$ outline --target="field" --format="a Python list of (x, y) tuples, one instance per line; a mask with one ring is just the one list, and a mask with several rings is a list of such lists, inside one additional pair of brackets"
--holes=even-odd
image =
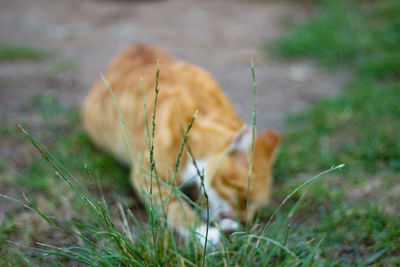
[[(81, 127), (78, 108), (62, 106), (51, 94), (43, 93), (32, 98), (25, 107), (30, 115), (20, 121), (22, 126), (29, 131), (24, 133), (16, 123), (8, 122), (0, 126), (1, 139), (27, 144), (26, 153), (32, 158), (27, 166), (19, 168), (9, 168), (7, 157), (1, 160), (2, 177), (0, 181), (0, 193), (6, 193), (0, 203), (0, 211), (3, 205), (13, 205), (15, 213), (0, 221), (0, 264), (7, 266), (26, 265), (70, 265), (74, 262), (92, 266), (135, 265), (142, 266), (154, 265), (263, 266), (274, 265), (297, 266), (351, 266), (355, 265), (392, 266), (400, 263), (400, 201), (400, 79), (400, 5), (396, 0), (370, 1), (365, 0), (343, 1), (303, 1), (312, 6), (313, 12), (310, 18), (298, 25), (287, 18), (288, 33), (267, 44), (264, 52), (282, 62), (306, 57), (328, 71), (344, 70), (349, 73), (349, 78), (338, 95), (325, 99), (289, 116), (274, 171), (275, 178), (272, 202), (267, 210), (260, 211), (253, 224), (243, 227), (239, 233), (225, 240), (222, 247), (208, 253), (204, 262), (204, 250), (195, 242), (180, 240), (164, 225), (163, 218), (155, 217), (153, 221), (145, 214), (148, 208), (137, 202), (128, 183), (129, 170), (95, 147)], [(52, 56), (39, 49), (23, 46), (13, 47), (0, 45), (0, 60), (36, 62), (48, 60)], [(58, 62), (53, 69), (62, 71), (71, 67), (67, 62)], [(341, 164), (346, 166), (317, 177), (319, 173)], [(40, 131), (41, 126), (51, 130), (44, 133)], [(42, 152), (37, 153), (30, 141)], [(249, 89), (248, 99), (253, 98)]]

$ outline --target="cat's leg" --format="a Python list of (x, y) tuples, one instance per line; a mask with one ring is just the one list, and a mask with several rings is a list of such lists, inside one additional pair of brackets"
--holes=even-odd
[[(160, 207), (158, 217), (159, 215), (162, 219), (165, 215), (168, 225), (172, 228), (180, 235), (185, 238), (189, 237), (194, 233), (196, 239), (204, 246), (207, 229), (206, 223), (202, 222), (198, 215), (196, 216), (195, 212), (185, 200), (177, 195), (178, 193), (174, 191), (171, 187), (167, 185), (162, 181), (160, 181), (160, 187), (157, 181), (153, 176), (152, 185), (152, 195), (153, 205)], [(131, 172), (131, 183), (143, 202), (149, 204), (150, 200), (150, 188), (151, 178), (146, 175), (144, 176), (138, 173)], [(207, 240), (210, 245), (217, 245), (221, 239), (221, 229), (214, 226), (209, 226), (208, 231)]]
[[(199, 221), (193, 210), (186, 201), (177, 195), (180, 192), (175, 192), (171, 186), (162, 181), (157, 182), (156, 178), (151, 179), (146, 173), (145, 175), (132, 171), (130, 179), (135, 191), (136, 191), (141, 199), (141, 201), (149, 205), (152, 199), (154, 205), (158, 207), (159, 212), (158, 216), (161, 218), (165, 217), (169, 226), (178, 232), (181, 236), (187, 237), (191, 234), (190, 229), (194, 227), (197, 222)], [(150, 197), (150, 189), (152, 186), (152, 197)]]

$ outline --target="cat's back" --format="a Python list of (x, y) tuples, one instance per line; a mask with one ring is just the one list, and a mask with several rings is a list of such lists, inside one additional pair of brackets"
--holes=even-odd
[[(133, 98), (142, 103), (142, 88), (145, 92), (146, 98), (150, 100), (154, 98), (154, 89), (156, 81), (156, 75), (157, 67), (159, 70), (159, 77), (158, 79), (160, 91), (159, 100), (174, 99), (177, 105), (186, 105), (191, 103), (196, 110), (208, 110), (212, 109), (225, 110), (225, 113), (234, 113), (233, 109), (230, 102), (213, 77), (206, 71), (199, 67), (181, 60), (177, 59), (163, 49), (153, 45), (145, 44), (137, 44), (131, 46), (124, 50), (114, 58), (109, 66), (105, 76), (116, 96), (128, 99)], [(101, 78), (91, 90), (91, 94), (98, 94), (100, 98), (111, 98), (107, 88)]]
[[(136, 136), (136, 140), (143, 140), (142, 135), (145, 128), (142, 88), (147, 101), (147, 114), (152, 114), (154, 104), (156, 76), (157, 67), (159, 70), (159, 103), (157, 108), (159, 125), (162, 125), (162, 120), (175, 121), (177, 125), (184, 125), (189, 121), (196, 111), (198, 111), (198, 118), (196, 124), (203, 122), (208, 125), (231, 124), (237, 129), (241, 124), (228, 99), (212, 76), (201, 68), (176, 58), (164, 50), (156, 46), (144, 44), (136, 44), (124, 50), (113, 59), (104, 75), (114, 94), (129, 131)], [(120, 139), (121, 126), (119, 116), (112, 97), (104, 81), (100, 78), (91, 89), (83, 107), (83, 122), (86, 129), (96, 143), (121, 159), (126, 158), (123, 152), (124, 143)], [(180, 132), (175, 133), (172, 129), (177, 127), (171, 127), (169, 136), (175, 136), (180, 137)], [(210, 120), (216, 122), (210, 124)]]

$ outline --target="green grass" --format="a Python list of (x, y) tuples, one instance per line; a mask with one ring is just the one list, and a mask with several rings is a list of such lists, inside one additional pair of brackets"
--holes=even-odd
[[(290, 128), (285, 137), (284, 147), (281, 151), (277, 165), (276, 172), (279, 177), (291, 177), (299, 172), (307, 172), (331, 166), (333, 162), (346, 162), (349, 166), (348, 171), (361, 170), (365, 171), (371, 175), (386, 170), (400, 172), (400, 119), (399, 96), (400, 84), (394, 83), (390, 84), (372, 83), (363, 80), (362, 82), (352, 82), (344, 88), (345, 92), (335, 98), (323, 101), (315, 106), (301, 113), (291, 116), (288, 121)], [(287, 164), (288, 160), (292, 163)]]
[[(244, 227), (229, 239), (224, 238), (222, 248), (207, 253), (194, 237), (188, 240), (182, 240), (165, 224), (160, 208), (145, 205), (144, 209), (151, 215), (148, 219), (140, 218), (143, 209), (136, 205), (132, 201), (127, 169), (93, 146), (79, 124), (79, 115), (77, 110), (63, 107), (51, 96), (42, 94), (34, 97), (30, 103), (30, 109), (46, 121), (51, 122), (48, 126), (52, 132), (62, 132), (63, 135), (47, 141), (53, 154), (30, 133), (23, 129), (24, 133), (42, 155), (29, 165), (27, 169), (14, 180), (9, 181), (5, 186), (20, 186), (19, 191), (24, 191), (27, 196), (23, 201), (3, 196), (6, 200), (15, 202), (30, 212), (28, 219), (21, 218), (17, 214), (2, 222), (0, 229), (4, 238), (0, 240), (1, 262), (6, 265), (42, 265), (57, 260), (67, 262), (75, 261), (91, 266), (112, 266), (120, 264), (130, 266), (203, 264), (216, 266), (226, 263), (230, 265), (263, 265), (267, 264), (288, 265), (307, 265), (319, 261), (314, 258), (323, 237), (318, 239), (304, 232), (299, 236), (296, 230), (294, 239), (286, 229), (289, 219), (284, 200), (282, 209), (268, 215), (273, 220), (265, 226), (262, 222), (255, 228)], [(102, 182), (100, 192), (92, 187), (96, 182)], [(41, 218), (38, 229), (29, 225)], [(294, 193), (310, 181), (292, 188)], [(20, 245), (11, 244), (6, 240), (16, 240)], [(155, 169), (153, 179), (158, 179)], [(64, 213), (76, 214), (65, 217)], [(111, 192), (120, 196), (114, 198)], [(57, 241), (53, 240), (54, 235), (58, 236)], [(185, 134), (189, 134), (190, 127)], [(127, 204), (120, 205), (120, 201)], [(11, 134), (9, 129), (6, 134)], [(65, 202), (69, 203), (65, 208)], [(154, 116), (152, 122), (154, 127)]]
[(305, 215), (304, 222), (310, 225), (310, 230), (317, 236), (327, 236), (321, 245), (322, 255), (329, 263), (350, 264), (368, 264), (391, 265), (400, 262), (400, 247), (399, 202), (395, 200), (400, 182), (400, 62), (400, 2), (394, 0), (374, 1), (359, 0), (349, 1), (322, 1), (314, 1), (316, 12), (309, 20), (293, 29), (291, 33), (279, 39), (274, 50), (283, 58), (306, 58), (313, 59), (328, 69), (339, 69), (352, 70), (353, 75), (345, 85), (341, 94), (336, 97), (322, 101), (314, 106), (289, 117), (288, 126), (275, 168), (276, 180), (281, 194), (288, 192), (284, 187), (298, 184), (304, 174), (326, 168), (335, 163), (344, 162), (347, 166), (340, 176), (310, 188), (299, 206)]
[[(141, 214), (132, 202), (127, 169), (121, 166), (108, 156), (94, 147), (79, 125), (77, 110), (61, 107), (54, 98), (47, 95), (40, 95), (31, 100), (32, 109), (46, 120), (58, 122), (61, 118), (68, 118), (67, 123), (51, 125), (54, 132), (63, 131), (63, 135), (50, 143), (52, 154), (28, 131), (27, 136), (38, 149), (42, 155), (30, 165), (24, 173), (20, 175), (14, 185), (19, 185), (21, 191), (25, 191), (27, 198), (23, 201), (7, 199), (9, 201), (15, 201), (30, 211), (31, 216), (25, 224), (17, 217), (6, 220), (1, 224), (0, 230), (3, 237), (0, 241), (0, 262), (6, 265), (41, 265), (54, 261), (54, 256), (61, 262), (80, 262), (90, 266), (114, 266), (119, 264), (130, 266), (202, 264), (204, 255), (203, 249), (194, 239), (185, 241), (174, 235), (166, 225), (160, 209), (155, 207), (153, 217), (147, 219), (139, 218)], [(288, 223), (287, 212), (278, 211), (274, 220), (269, 226), (267, 231), (263, 233), (261, 224), (256, 228), (248, 230), (244, 228), (229, 239), (224, 239), (224, 249), (207, 254), (206, 264), (216, 266), (226, 262), (232, 265), (264, 265), (268, 263), (287, 265), (300, 264), (307, 265), (316, 261), (313, 256), (317, 251), (320, 239), (314, 238), (306, 233), (292, 239), (285, 230)], [(43, 223), (48, 224), (52, 230), (39, 230), (34, 227), (26, 228), (26, 224), (36, 220), (41, 217)], [(69, 204), (68, 212), (76, 215), (68, 218), (59, 211), (66, 197)], [(92, 188), (97, 181), (92, 177), (101, 177), (102, 192)], [(129, 203), (129, 210), (125, 208), (120, 209), (116, 202)], [(50, 233), (53, 237), (57, 232), (58, 242), (44, 236)], [(16, 240), (20, 246), (5, 241)], [(120, 196), (113, 198), (111, 191)], [(146, 204), (145, 208), (150, 215), (149, 208)], [(50, 261), (42, 259), (50, 256)]]
[(346, 64), (354, 67), (358, 75), (370, 78), (381, 79), (398, 77), (399, 71), (400, 57), (398, 52), (400, 37), (399, 29), (400, 25), (399, 17), (400, 11), (400, 2), (393, 0), (372, 1), (362, 0), (345, 1), (321, 0), (316, 2), (316, 12), (310, 20), (296, 28), (288, 35), (278, 40), (278, 49), (281, 55), (289, 57), (306, 57), (314, 59), (328, 66), (342, 66)]
[[(51, 121), (63, 121), (59, 124), (55, 123), (50, 124), (50, 130), (54, 132), (62, 132), (64, 135), (58, 136), (56, 140), (52, 141), (52, 150), (56, 151), (58, 159), (81, 177), (86, 177), (88, 183), (92, 183), (101, 174), (103, 184), (126, 193), (130, 192), (129, 181), (125, 178), (129, 176), (129, 171), (127, 167), (119, 163), (114, 159), (101, 151), (93, 145), (89, 138), (80, 125), (80, 116), (79, 111), (75, 108), (66, 108), (60, 105), (56, 99), (50, 95), (40, 94), (32, 98), (30, 108), (40, 115), (44, 120)], [(51, 172), (51, 168), (44, 158), (37, 158), (18, 178), (20, 183), (30, 189), (51, 194), (54, 183), (55, 174)]]
[[(400, 262), (400, 205), (398, 198), (400, 191), (400, 85), (399, 73), (400, 37), (400, 4), (394, 0), (372, 1), (363, 0), (345, 1), (314, 0), (315, 13), (309, 20), (278, 40), (274, 50), (283, 58), (311, 58), (327, 68), (352, 70), (353, 75), (345, 85), (341, 94), (288, 117), (288, 124), (275, 167), (275, 181), (271, 206), (267, 209), (260, 211), (250, 232), (258, 237), (249, 242), (246, 230), (225, 241), (223, 248), (206, 255), (207, 265), (265, 266), (269, 265), (288, 266), (394, 266)], [(26, 193), (32, 204), (25, 200), (26, 209), (39, 208), (46, 216), (32, 210), (32, 223), (39, 217), (62, 229), (55, 241), (52, 237), (57, 230), (41, 232), (30, 223), (26, 226), (16, 214), (0, 223), (0, 263), (7, 266), (55, 263), (55, 257), (60, 264), (78, 260), (88, 265), (201, 265), (204, 253), (196, 242), (186, 242), (176, 237), (165, 225), (162, 217), (155, 215), (152, 220), (140, 217), (143, 210), (150, 214), (148, 206), (137, 206), (128, 183), (128, 169), (92, 145), (79, 123), (78, 110), (61, 107), (53, 97), (42, 95), (31, 100), (32, 110), (46, 120), (53, 137), (40, 138), (68, 171), (53, 159), (44, 160), (50, 154), (46, 151), (14, 179), (0, 181), (2, 186), (17, 186)], [(346, 167), (314, 182), (301, 190), (297, 191), (312, 175), (340, 163), (345, 163)], [(277, 212), (267, 230), (263, 232), (264, 226), (284, 198), (295, 192)], [(1, 127), (1, 134), (8, 137), (16, 134), (14, 127)], [(5, 241), (14, 240), (28, 246), (21, 248)], [(102, 186), (102, 194), (95, 186), (98, 176)], [(66, 220), (63, 212), (71, 210), (73, 215)], [(35, 259), (39, 256), (54, 256), (49, 260)], [(36, 242), (51, 243), (54, 247), (41, 245)], [(65, 197), (71, 205), (64, 208)], [(125, 213), (119, 211), (119, 200)]]
[[(31, 134), (27, 132), (28, 136), (58, 174), (59, 178), (65, 182), (84, 207), (79, 209), (79, 219), (67, 220), (65, 218), (46, 215), (47, 211), (39, 211), (36, 205), (28, 200), (21, 204), (44, 219), (59, 232), (70, 245), (66, 247), (49, 244), (37, 243), (36, 247), (23, 247), (23, 251), (36, 253), (30, 257), (31, 263), (36, 263), (34, 255), (41, 255), (46, 256), (55, 255), (59, 259), (70, 260), (83, 263), (90, 266), (114, 266), (120, 264), (125, 266), (172, 265), (182, 265), (187, 264), (200, 265), (203, 253), (202, 248), (194, 239), (187, 242), (177, 239), (163, 222), (163, 217), (157, 216), (162, 211), (155, 209), (154, 217), (157, 237), (154, 241), (151, 237), (153, 232), (150, 220), (145, 224), (138, 223), (134, 214), (129, 211), (126, 215), (123, 210), (119, 215), (122, 220), (110, 215), (111, 209), (103, 198), (99, 201), (89, 193), (84, 191), (76, 181), (74, 175), (65, 170), (62, 164), (55, 159)], [(230, 265), (240, 264), (261, 265), (268, 263), (291, 265), (296, 264), (307, 265), (314, 262), (313, 256), (319, 243), (311, 238), (304, 244), (299, 245), (298, 240), (286, 239), (286, 233), (281, 230), (287, 223), (287, 217), (279, 213), (275, 223), (271, 224), (266, 234), (258, 235), (256, 230), (250, 230), (251, 235), (241, 232), (232, 236), (230, 240), (224, 239), (224, 249), (215, 251), (207, 255), (207, 263), (216, 267), (227, 261)], [(17, 230), (13, 228), (12, 231), (4, 231), (4, 235)], [(248, 258), (242, 257), (246, 252), (250, 254)], [(10, 263), (11, 259), (5, 258), (6, 263)], [(242, 246), (246, 242), (248, 246)], [(3, 224), (4, 229), (8, 227)]]
[(0, 61), (15, 61), (32, 60), (36, 60), (43, 59), (44, 58), (46, 54), (41, 50), (33, 47), (27, 46), (12, 46), (1, 44), (0, 45)]

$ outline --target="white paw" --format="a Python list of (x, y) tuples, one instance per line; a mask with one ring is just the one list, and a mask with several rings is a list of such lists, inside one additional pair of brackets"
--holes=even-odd
[(230, 219), (222, 219), (219, 223), (219, 225), (222, 231), (227, 232), (235, 232), (239, 227), (239, 223), (237, 221)]
[[(206, 245), (210, 245), (216, 246), (219, 242), (221, 238), (221, 234), (218, 228), (214, 227), (209, 227), (208, 230), (207, 240), (208, 244)], [(206, 225), (202, 225), (196, 229), (196, 235), (200, 243), (204, 246), (204, 245), (206, 241), (206, 233), (207, 229)]]

